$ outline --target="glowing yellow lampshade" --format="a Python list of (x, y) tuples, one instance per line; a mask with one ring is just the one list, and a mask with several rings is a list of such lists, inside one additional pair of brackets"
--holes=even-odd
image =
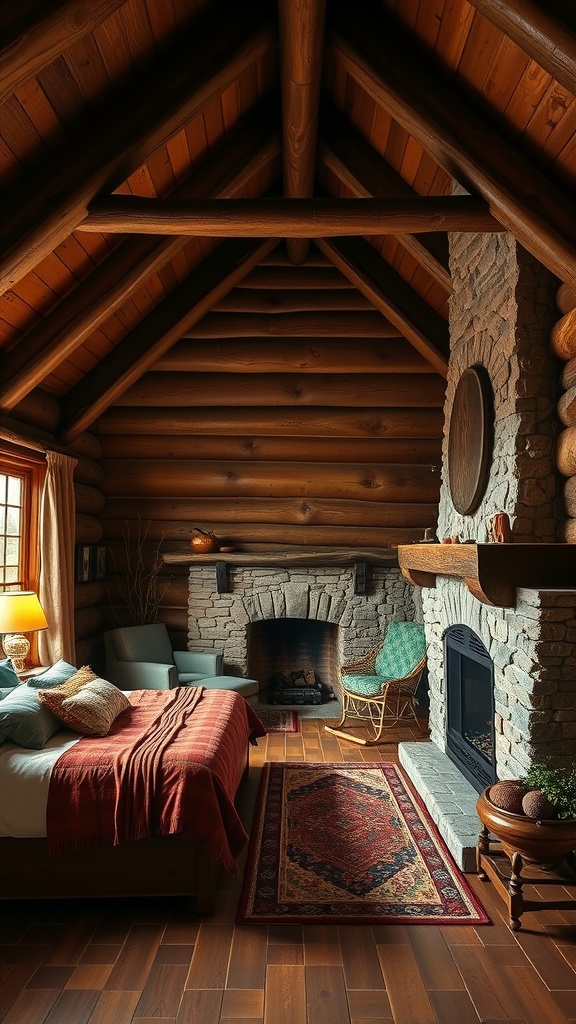
[(0, 594), (0, 634), (4, 634), (2, 644), (5, 654), (11, 658), (16, 672), (22, 672), (25, 667), (25, 663), (30, 647), (29, 641), (22, 634), (26, 632), (47, 628), (48, 624), (36, 592), (28, 591), (7, 591)]

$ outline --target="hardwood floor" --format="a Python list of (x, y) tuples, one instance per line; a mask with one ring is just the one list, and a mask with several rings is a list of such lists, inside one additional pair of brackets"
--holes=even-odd
[[(466, 876), (494, 922), (492, 926), (325, 926), (321, 925), (233, 926), (241, 879), (223, 877), (215, 917), (200, 921), (184, 900), (99, 901), (6, 904), (3, 909), (0, 1019), (6, 1024), (386, 1024), (479, 1024), (561, 1024), (576, 1020), (576, 900), (574, 912), (544, 911), (524, 915), (522, 931), (513, 934), (505, 923), (505, 908), (491, 886), (470, 875)], [(322, 721), (306, 720), (300, 734), (271, 734), (251, 751), (250, 781), (242, 790), (241, 805), (247, 823), (252, 812), (262, 763), (267, 760), (326, 761), (397, 760), (397, 740), (417, 738), (408, 727), (391, 736), (391, 743), (378, 748), (363, 748), (325, 733)]]

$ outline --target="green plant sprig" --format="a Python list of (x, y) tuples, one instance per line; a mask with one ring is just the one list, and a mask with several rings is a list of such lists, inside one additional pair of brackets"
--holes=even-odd
[(552, 767), (545, 762), (532, 764), (525, 781), (532, 788), (541, 790), (555, 807), (558, 818), (576, 818), (576, 767), (569, 769)]

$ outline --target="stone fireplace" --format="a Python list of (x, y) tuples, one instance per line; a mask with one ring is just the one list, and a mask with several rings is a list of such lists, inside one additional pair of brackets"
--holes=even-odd
[(358, 593), (355, 565), (306, 565), (303, 554), (298, 565), (274, 565), (274, 554), (269, 554), (267, 566), (251, 565), (250, 554), (236, 556), (240, 563), (229, 568), (229, 584), (224, 593), (219, 590), (214, 565), (191, 565), (189, 572), (189, 648), (217, 648), (224, 651), (225, 673), (257, 678), (264, 691), (275, 672), (313, 668), (339, 697), (338, 666), (364, 654), (382, 639), (388, 622), (415, 618), (413, 586), (405, 580), (396, 566), (370, 566), (364, 593)]
[[(451, 352), (445, 409), (448, 430), (455, 389), (464, 369), (478, 364), (487, 370), (494, 399), (494, 443), (488, 483), (478, 508), (471, 515), (460, 515), (452, 505), (447, 478), (447, 430), (445, 434), (438, 528), (438, 538), (457, 537), (460, 543), (489, 541), (489, 522), (496, 513), (508, 513), (513, 541), (525, 543), (555, 542), (562, 515), (554, 457), (558, 370), (549, 349), (549, 332), (554, 319), (555, 279), (507, 234), (487, 235), (454, 234), (450, 237), (453, 290), (450, 311)], [(444, 637), (457, 624), (473, 632), (488, 653), (494, 672), (494, 754), (497, 777), (512, 778), (524, 774), (533, 762), (549, 756), (559, 765), (573, 764), (576, 734), (576, 594), (519, 588), (514, 607), (493, 607), (474, 598), (463, 579), (438, 575), (436, 588), (422, 588), (422, 612), (426, 630), (429, 660), (430, 744), (401, 744), (400, 760), (428, 804), (453, 854), (467, 870), (473, 868), (473, 849), (478, 829), (475, 811), (476, 790), (462, 775), (447, 754), (447, 698), (449, 680)]]

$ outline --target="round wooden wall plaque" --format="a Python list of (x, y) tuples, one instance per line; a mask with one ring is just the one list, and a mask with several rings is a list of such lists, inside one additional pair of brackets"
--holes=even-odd
[(490, 470), (493, 442), (493, 402), (490, 382), (486, 369), (481, 366), (473, 366), (464, 370), (456, 388), (450, 420), (448, 443), (448, 476), (451, 499), (456, 510), (462, 514), (470, 514), (478, 508), (486, 488)]

